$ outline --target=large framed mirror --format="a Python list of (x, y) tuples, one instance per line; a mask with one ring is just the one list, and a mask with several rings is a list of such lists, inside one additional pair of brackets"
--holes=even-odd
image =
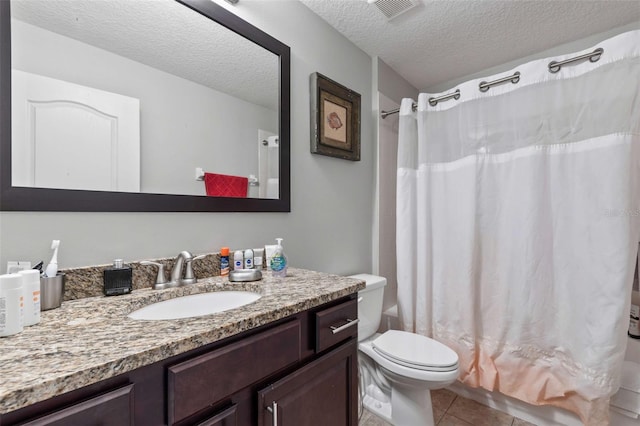
[(13, 0), (0, 2), (0, 211), (208, 212), (290, 212), (290, 48), (210, 0), (99, 1), (83, 0)]

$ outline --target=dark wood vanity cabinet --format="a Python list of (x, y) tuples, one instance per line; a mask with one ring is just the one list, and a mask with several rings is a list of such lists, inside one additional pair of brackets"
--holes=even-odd
[(0, 416), (0, 426), (19, 425), (75, 426), (80, 425), (137, 425), (266, 426), (357, 426), (357, 302), (352, 295), (167, 359), (118, 376)]

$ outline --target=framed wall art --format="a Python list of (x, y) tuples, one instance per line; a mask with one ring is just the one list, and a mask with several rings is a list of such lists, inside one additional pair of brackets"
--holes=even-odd
[(356, 161), (360, 161), (360, 131), (361, 95), (318, 73), (313, 73), (310, 78), (311, 84), (311, 152), (313, 153)]

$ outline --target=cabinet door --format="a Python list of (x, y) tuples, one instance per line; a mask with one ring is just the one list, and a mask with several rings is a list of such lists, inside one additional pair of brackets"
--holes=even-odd
[(259, 391), (258, 426), (357, 426), (357, 342), (354, 338), (348, 342), (273, 384)]
[(133, 425), (133, 384), (129, 385), (76, 404), (32, 421), (23, 424), (23, 426), (58, 426), (81, 425), (120, 426)]

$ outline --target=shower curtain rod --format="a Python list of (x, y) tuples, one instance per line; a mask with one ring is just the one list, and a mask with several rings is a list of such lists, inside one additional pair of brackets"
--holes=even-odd
[[(563, 65), (565, 65), (587, 59), (591, 62), (596, 62), (600, 59), (604, 52), (603, 48), (597, 48), (592, 52), (557, 62), (552, 60), (548, 65), (548, 71), (551, 73), (556, 73), (560, 71)], [(520, 81), (520, 72), (516, 71), (513, 75), (497, 79), (490, 82), (483, 81), (479, 83), (479, 90), (482, 92), (486, 92), (493, 86), (508, 82), (516, 84)], [(460, 91), (458, 88), (456, 91), (436, 98), (432, 97), (427, 100), (431, 106), (435, 106), (441, 101), (452, 99), (456, 100), (460, 98)], [(396, 114), (401, 110), (399, 108), (388, 111), (381, 111), (381, 118), (384, 119), (390, 115)], [(417, 111), (417, 104), (414, 102), (412, 105), (412, 111)]]

